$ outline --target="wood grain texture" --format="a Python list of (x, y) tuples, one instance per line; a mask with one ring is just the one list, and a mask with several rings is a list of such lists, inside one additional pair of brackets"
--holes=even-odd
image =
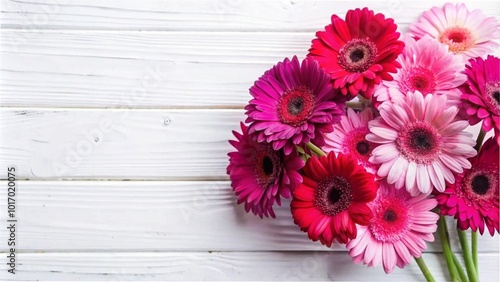
[(203, 107), (243, 107), (251, 98), (248, 90), (254, 81), (277, 62), (295, 55), (305, 57), (314, 33), (278, 33), (170, 32), (54, 31), (24, 32), (10, 30), (2, 32), (2, 51), (1, 82), (4, 90), (0, 98), (4, 106), (78, 107), (119, 107), (142, 108)]
[[(18, 238), (22, 252), (96, 251), (258, 251), (291, 250), (328, 251), (327, 247), (309, 240), (306, 233), (299, 230), (292, 220), (289, 207), (289, 201), (285, 200), (281, 207), (274, 207), (278, 218), (260, 218), (252, 214), (247, 214), (242, 206), (236, 204), (236, 199), (228, 181), (175, 182), (144, 181), (18, 181), (17, 216), (19, 220)], [(486, 235), (479, 238), (479, 252), (499, 253), (498, 236), (493, 237)], [(455, 224), (450, 221), (449, 228), (454, 250), (460, 251), (456, 237)], [(441, 252), (440, 243), (436, 241), (428, 245), (428, 252)], [(0, 210), (7, 210), (5, 194), (0, 193)], [(345, 251), (345, 245), (334, 244), (333, 251)], [(0, 238), (7, 237), (7, 229), (0, 228)], [(6, 216), (3, 212), (0, 216), (0, 221), (4, 221)], [(0, 251), (4, 251), (7, 245), (0, 245)], [(2, 182), (2, 187), (6, 187), (6, 183)]]
[[(80, 29), (147, 30), (218, 31), (314, 31), (325, 26), (333, 13), (343, 16), (347, 10), (357, 7), (368, 6), (375, 11), (395, 19), (396, 23), (403, 24), (415, 21), (419, 14), (435, 5), (441, 5), (448, 1), (443, 0), (433, 1), (400, 1), (396, 0), (380, 1), (373, 0), (363, 1), (332, 1), (288, 0), (266, 1), (218, 0), (214, 1), (178, 0), (174, 1), (156, 0), (147, 1), (119, 0), (50, 0), (46, 1), (8, 0), (2, 2), (2, 27), (31, 30), (46, 29)], [(469, 9), (481, 9), (488, 15), (498, 16), (500, 8), (494, 1), (467, 1)]]
[(200, 179), (208, 180), (227, 179), (225, 170), (228, 163), (227, 153), (232, 149), (227, 140), (233, 138), (231, 130), (239, 128), (239, 121), (244, 119), (242, 110), (85, 110), (46, 110), (4, 109), (0, 112), (1, 123), (0, 129), (2, 133), (0, 149), (0, 167), (15, 165), (18, 169), (18, 178), (43, 179), (68, 179), (75, 178), (98, 179)]
[[(214, 252), (187, 252), (183, 253), (19, 253), (19, 261), (22, 262), (16, 275), (7, 274), (5, 264), (0, 264), (0, 279), (24, 280), (105, 281), (169, 280), (196, 281), (204, 280), (217, 281), (319, 281), (424, 281), (416, 263), (411, 263), (403, 269), (396, 268), (390, 275), (386, 275), (381, 267), (373, 268), (353, 264), (347, 253), (310, 252)], [(499, 278), (499, 254), (480, 254), (478, 258), (480, 269), (480, 279), (484, 282), (496, 282)], [(437, 281), (449, 281), (442, 254), (424, 254), (427, 265)]]

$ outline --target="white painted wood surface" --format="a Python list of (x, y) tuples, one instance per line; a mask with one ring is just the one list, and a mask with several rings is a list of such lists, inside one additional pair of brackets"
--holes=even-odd
[[(394, 19), (403, 33), (422, 11), (447, 1), (312, 1), (284, 0), (262, 1), (223, 0), (218, 1), (118, 0), (48, 0), (44, 1), (2, 0), (0, 86), (0, 167), (15, 165), (19, 172), (19, 273), (15, 276), (7, 276), (5, 263), (0, 264), (0, 280), (325, 280), (416, 281), (423, 280), (415, 264), (386, 276), (381, 269), (352, 264), (343, 246), (335, 245), (332, 251), (310, 241), (291, 221), (287, 202), (277, 209), (278, 220), (262, 219), (246, 214), (236, 203), (225, 174), (228, 152), (231, 148), (227, 142), (243, 117), (242, 107), (249, 100), (248, 87), (268, 68), (285, 57), (305, 55), (316, 30), (323, 29), (333, 12), (342, 15), (350, 8), (367, 6)], [(499, 236), (479, 238), (481, 281), (499, 281)], [(439, 242), (430, 244), (425, 259), (439, 282), (448, 279)], [(500, 16), (499, 1), (466, 1), (468, 7), (481, 9), (489, 16)], [(0, 251), (5, 253), (6, 229), (0, 229)], [(6, 210), (6, 194), (0, 194), (0, 211)], [(453, 235), (454, 250), (459, 251), (457, 240)], [(0, 222), (5, 222), (5, 212), (0, 212)]]
[[(229, 251), (274, 251), (329, 250), (309, 241), (306, 234), (293, 224), (290, 212), (289, 201), (285, 200), (282, 206), (275, 208), (277, 219), (264, 219), (245, 213), (244, 208), (233, 203), (237, 200), (231, 190), (228, 181), (34, 181), (20, 181), (18, 199), (19, 204), (18, 213), (22, 230), (18, 235), (23, 250), (27, 252), (57, 252), (80, 251), (106, 252), (121, 251)], [(484, 253), (497, 253), (499, 248), (498, 238), (485, 237), (479, 242), (478, 249)], [(440, 243), (429, 244), (428, 252), (441, 252)], [(334, 244), (333, 251), (345, 251), (345, 245)], [(5, 208), (6, 197), (0, 194), (0, 208)], [(455, 250), (460, 251), (458, 241), (452, 237)], [(7, 236), (7, 229), (0, 229), (0, 238)], [(450, 234), (454, 234), (455, 225), (449, 222)]]
[[(227, 280), (232, 281), (398, 281), (423, 281), (421, 273), (416, 264), (410, 264), (404, 269), (397, 268), (390, 275), (386, 275), (381, 268), (369, 268), (363, 265), (354, 265), (347, 253), (315, 251), (297, 252), (171, 252), (151, 253), (124, 252), (106, 253), (23, 253), (18, 256), (24, 263), (20, 268), (18, 279), (27, 280), (38, 279), (42, 281), (56, 279), (66, 281), (90, 280), (99, 281), (172, 281), (196, 281), (202, 278), (209, 281)], [(482, 281), (498, 281), (498, 255), (482, 253), (478, 258), (481, 269), (480, 277)], [(442, 254), (426, 253), (424, 258), (437, 281), (445, 281), (449, 278), (443, 274), (442, 268), (446, 268)], [(0, 271), (4, 271), (5, 265), (1, 264)]]

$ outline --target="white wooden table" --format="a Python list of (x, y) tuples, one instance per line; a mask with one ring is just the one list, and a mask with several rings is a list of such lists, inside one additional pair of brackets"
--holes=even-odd
[[(367, 6), (394, 19), (403, 33), (422, 11), (445, 1), (307, 1), (285, 0), (264, 1), (122, 0), (2, 0), (1, 61), (0, 161), (1, 179), (5, 180), (7, 166), (16, 166), (18, 179), (17, 208), (18, 228), (17, 275), (9, 274), (4, 260), (7, 250), (7, 185), (3, 180), (0, 195), (0, 280), (332, 280), (415, 281), (423, 279), (415, 264), (386, 276), (382, 269), (353, 264), (343, 246), (337, 245), (331, 250), (311, 241), (292, 222), (287, 201), (277, 212), (277, 220), (261, 219), (245, 213), (236, 203), (225, 172), (231, 132), (244, 117), (242, 108), (249, 99), (248, 89), (263, 72), (285, 57), (305, 56), (315, 32), (325, 26), (333, 13), (343, 15), (350, 8)], [(486, 236), (479, 241), (480, 275), (483, 281), (499, 281), (499, 238)], [(447, 279), (440, 243), (430, 244), (424, 258), (439, 281)], [(468, 8), (480, 8), (488, 15), (500, 16), (499, 1), (467, 1)], [(452, 238), (455, 250), (459, 250), (456, 238)]]

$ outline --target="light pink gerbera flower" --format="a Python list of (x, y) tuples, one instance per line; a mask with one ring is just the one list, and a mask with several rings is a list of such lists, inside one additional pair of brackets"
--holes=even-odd
[(334, 125), (334, 131), (325, 135), (325, 139), (326, 145), (322, 148), (327, 152), (334, 151), (336, 154), (340, 153), (353, 156), (357, 159), (359, 164), (363, 165), (368, 172), (372, 173), (376, 173), (376, 166), (369, 162), (372, 150), (378, 145), (367, 140), (366, 140), (365, 136), (369, 133), (368, 122), (373, 119), (373, 111), (369, 108), (357, 113), (352, 109), (348, 107), (346, 116), (342, 116), (340, 123)]
[(369, 122), (370, 133), (365, 138), (374, 143), (382, 144), (372, 151), (372, 157), (368, 160), (375, 164), (381, 164), (377, 174), (381, 177), (387, 177), (388, 184), (394, 184), (398, 189), (404, 186), (413, 195), (420, 193), (430, 194), (433, 186), (441, 193), (445, 188), (445, 180), (449, 183), (454, 183), (455, 179), (452, 172), (462, 173), (464, 168), (470, 168), (471, 164), (467, 159), (477, 154), (474, 149), (475, 141), (471, 138), (473, 134), (463, 131), (469, 124), (464, 120), (453, 121), (458, 112), (457, 107), (445, 107), (447, 100), (446, 96), (439, 96), (427, 95), (424, 100), (422, 93), (418, 92), (406, 94), (405, 99), (395, 103), (384, 103), (378, 108), (381, 116)]
[(304, 59), (301, 64), (296, 56), (290, 62), (288, 58), (276, 65), (256, 81), (254, 85), (249, 89), (253, 98), (245, 108), (248, 116), (246, 122), (251, 123), (249, 127), (249, 133), (256, 136), (258, 142), (267, 142), (272, 144), (275, 151), (283, 148), (286, 155), (290, 154), (296, 145), (307, 143), (311, 141), (318, 146), (322, 146), (324, 142), (323, 133), (333, 131), (333, 124), (339, 121), (345, 107), (345, 98), (336, 91), (331, 85), (329, 76), (320, 68), (318, 63), (311, 59)]
[(417, 22), (410, 26), (410, 33), (419, 40), (427, 34), (436, 39), (440, 42), (449, 46), (449, 51), (461, 56), (465, 62), (468, 58), (480, 57), (493, 51), (499, 46), (494, 40), (500, 38), (500, 25), (495, 17), (486, 17), (481, 10), (477, 10), (469, 11), (463, 3), (457, 4), (447, 3), (442, 7), (434, 7), (430, 10), (424, 12)]
[(266, 216), (276, 217), (273, 208), (274, 203), (281, 204), (280, 197), (290, 198), (292, 192), (296, 186), (302, 182), (302, 177), (298, 172), (305, 164), (294, 150), (288, 155), (284, 155), (282, 151), (275, 151), (270, 144), (264, 143), (257, 143), (248, 133), (248, 128), (241, 122), (242, 134), (232, 131), (237, 140), (230, 140), (229, 143), (238, 151), (227, 153), (230, 158), (227, 173), (230, 177), (232, 187), (238, 198), (238, 204), (244, 203), (245, 210), (261, 217)]
[(438, 204), (434, 198), (428, 198), (423, 194), (413, 197), (406, 191), (402, 189), (395, 189), (382, 180), (376, 199), (368, 204), (373, 213), (373, 218), (368, 226), (357, 226), (358, 236), (347, 244), (347, 248), (355, 263), (362, 263), (375, 267), (381, 263), (386, 273), (391, 273), (396, 266), (402, 268), (411, 262), (413, 257), (419, 257), (426, 248), (426, 242), (434, 241), (433, 233), (437, 230), (438, 215), (430, 210)]
[(468, 79), (467, 83), (461, 89), (463, 93), (462, 98), (464, 102), (463, 105), (466, 113), (469, 117), (470, 124), (474, 125), (482, 121), (482, 129), (487, 132), (493, 128), (498, 142), (500, 127), (500, 59), (496, 57), (489, 55), (485, 61), (481, 58), (471, 59), (466, 67), (465, 73)]
[(398, 57), (398, 61), (403, 67), (393, 76), (394, 80), (390, 81), (383, 81), (376, 89), (374, 95), (377, 102), (381, 103), (385, 101), (395, 101), (403, 98), (409, 92), (420, 91), (424, 96), (429, 94), (436, 95), (446, 95), (449, 106), (453, 105), (458, 106), (460, 99), (461, 91), (456, 88), (466, 81), (466, 76), (461, 72), (464, 66), (461, 58), (448, 52), (448, 46), (439, 43), (427, 35), (417, 41), (409, 36), (405, 36), (403, 40), (405, 47), (402, 54)]
[(466, 230), (469, 228), (474, 231), (479, 230), (482, 235), (486, 226), (491, 236), (493, 236), (496, 230), (498, 234), (500, 228), (499, 219), (499, 145), (491, 138), (484, 143), (478, 156), (471, 159), (472, 168), (464, 171), (465, 172), (456, 176), (457, 180), (455, 184), (450, 184), (444, 192), (436, 195), (442, 215), (454, 216), (457, 220), (458, 229)]

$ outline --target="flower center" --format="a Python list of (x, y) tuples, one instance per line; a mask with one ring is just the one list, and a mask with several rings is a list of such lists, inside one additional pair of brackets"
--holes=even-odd
[(359, 141), (361, 142), (357, 143), (356, 148), (357, 152), (362, 155), (367, 155), (369, 153), (370, 149), (370, 147), (367, 141)]
[(320, 181), (315, 192), (315, 204), (318, 209), (325, 215), (332, 216), (337, 214), (347, 209), (351, 202), (352, 198), (351, 187), (345, 178), (337, 176), (333, 176)]
[(469, 49), (475, 45), (474, 38), (471, 32), (467, 29), (459, 26), (454, 26), (456, 27), (451, 27), (445, 30), (439, 35), (438, 40), (443, 43), (449, 46), (449, 50), (454, 53), (457, 53), (465, 51)]
[(375, 44), (371, 41), (367, 39), (355, 38), (349, 41), (339, 50), (338, 59), (339, 64), (346, 70), (352, 72), (362, 72), (366, 70), (375, 63), (376, 58), (377, 54), (377, 49)]
[(383, 242), (393, 242), (399, 240), (404, 237), (410, 228), (412, 221), (412, 213), (410, 207), (403, 199), (393, 196), (389, 196), (383, 197), (383, 196), (376, 199), (371, 203), (369, 204), (372, 211), (373, 215), (369, 228), (376, 239)]
[(471, 183), (472, 189), (476, 194), (481, 195), (485, 195), (488, 191), (490, 187), (489, 178), (484, 175), (478, 174), (480, 175), (477, 175), (473, 178)]
[(269, 156), (265, 156), (263, 159), (262, 164), (262, 169), (266, 176), (267, 175), (271, 175), (274, 170), (274, 166), (272, 160)]
[(383, 216), (384, 221), (389, 222), (393, 222), (397, 220), (397, 215), (395, 211), (392, 209), (390, 208), (386, 210)]
[(279, 175), (279, 170), (281, 162), (280, 157), (278, 152), (272, 150), (272, 148), (269, 144), (268, 146), (263, 146), (263, 149), (253, 154), (255, 157), (255, 166), (254, 170), (255, 176), (257, 181), (260, 186), (266, 188), (277, 180), (277, 176)]
[(500, 114), (500, 81), (495, 81), (497, 82), (488, 82), (486, 85), (486, 91), (489, 102), (489, 104), (494, 108), (492, 109), (496, 110), (497, 115)]
[(406, 70), (403, 74), (399, 84), (403, 93), (419, 91), (424, 95), (434, 92), (436, 87), (435, 78), (433, 73), (429, 70), (422, 67), (414, 67)]
[(499, 195), (499, 175), (498, 168), (493, 166), (490, 164), (479, 164), (484, 167), (477, 167), (470, 170), (465, 170), (462, 182), (457, 190), (457, 195), (465, 200), (468, 205), (476, 209), (480, 208), (484, 210), (491, 208), (492, 203), (498, 203)]
[(288, 91), (282, 95), (278, 103), (278, 114), (281, 122), (288, 124), (292, 126), (299, 126), (303, 124), (310, 116), (314, 110), (315, 102), (315, 97), (312, 91), (308, 88), (301, 86)]
[(442, 144), (440, 136), (436, 129), (424, 121), (416, 121), (400, 132), (396, 141), (397, 148), (407, 160), (421, 164), (430, 164), (437, 158)]

